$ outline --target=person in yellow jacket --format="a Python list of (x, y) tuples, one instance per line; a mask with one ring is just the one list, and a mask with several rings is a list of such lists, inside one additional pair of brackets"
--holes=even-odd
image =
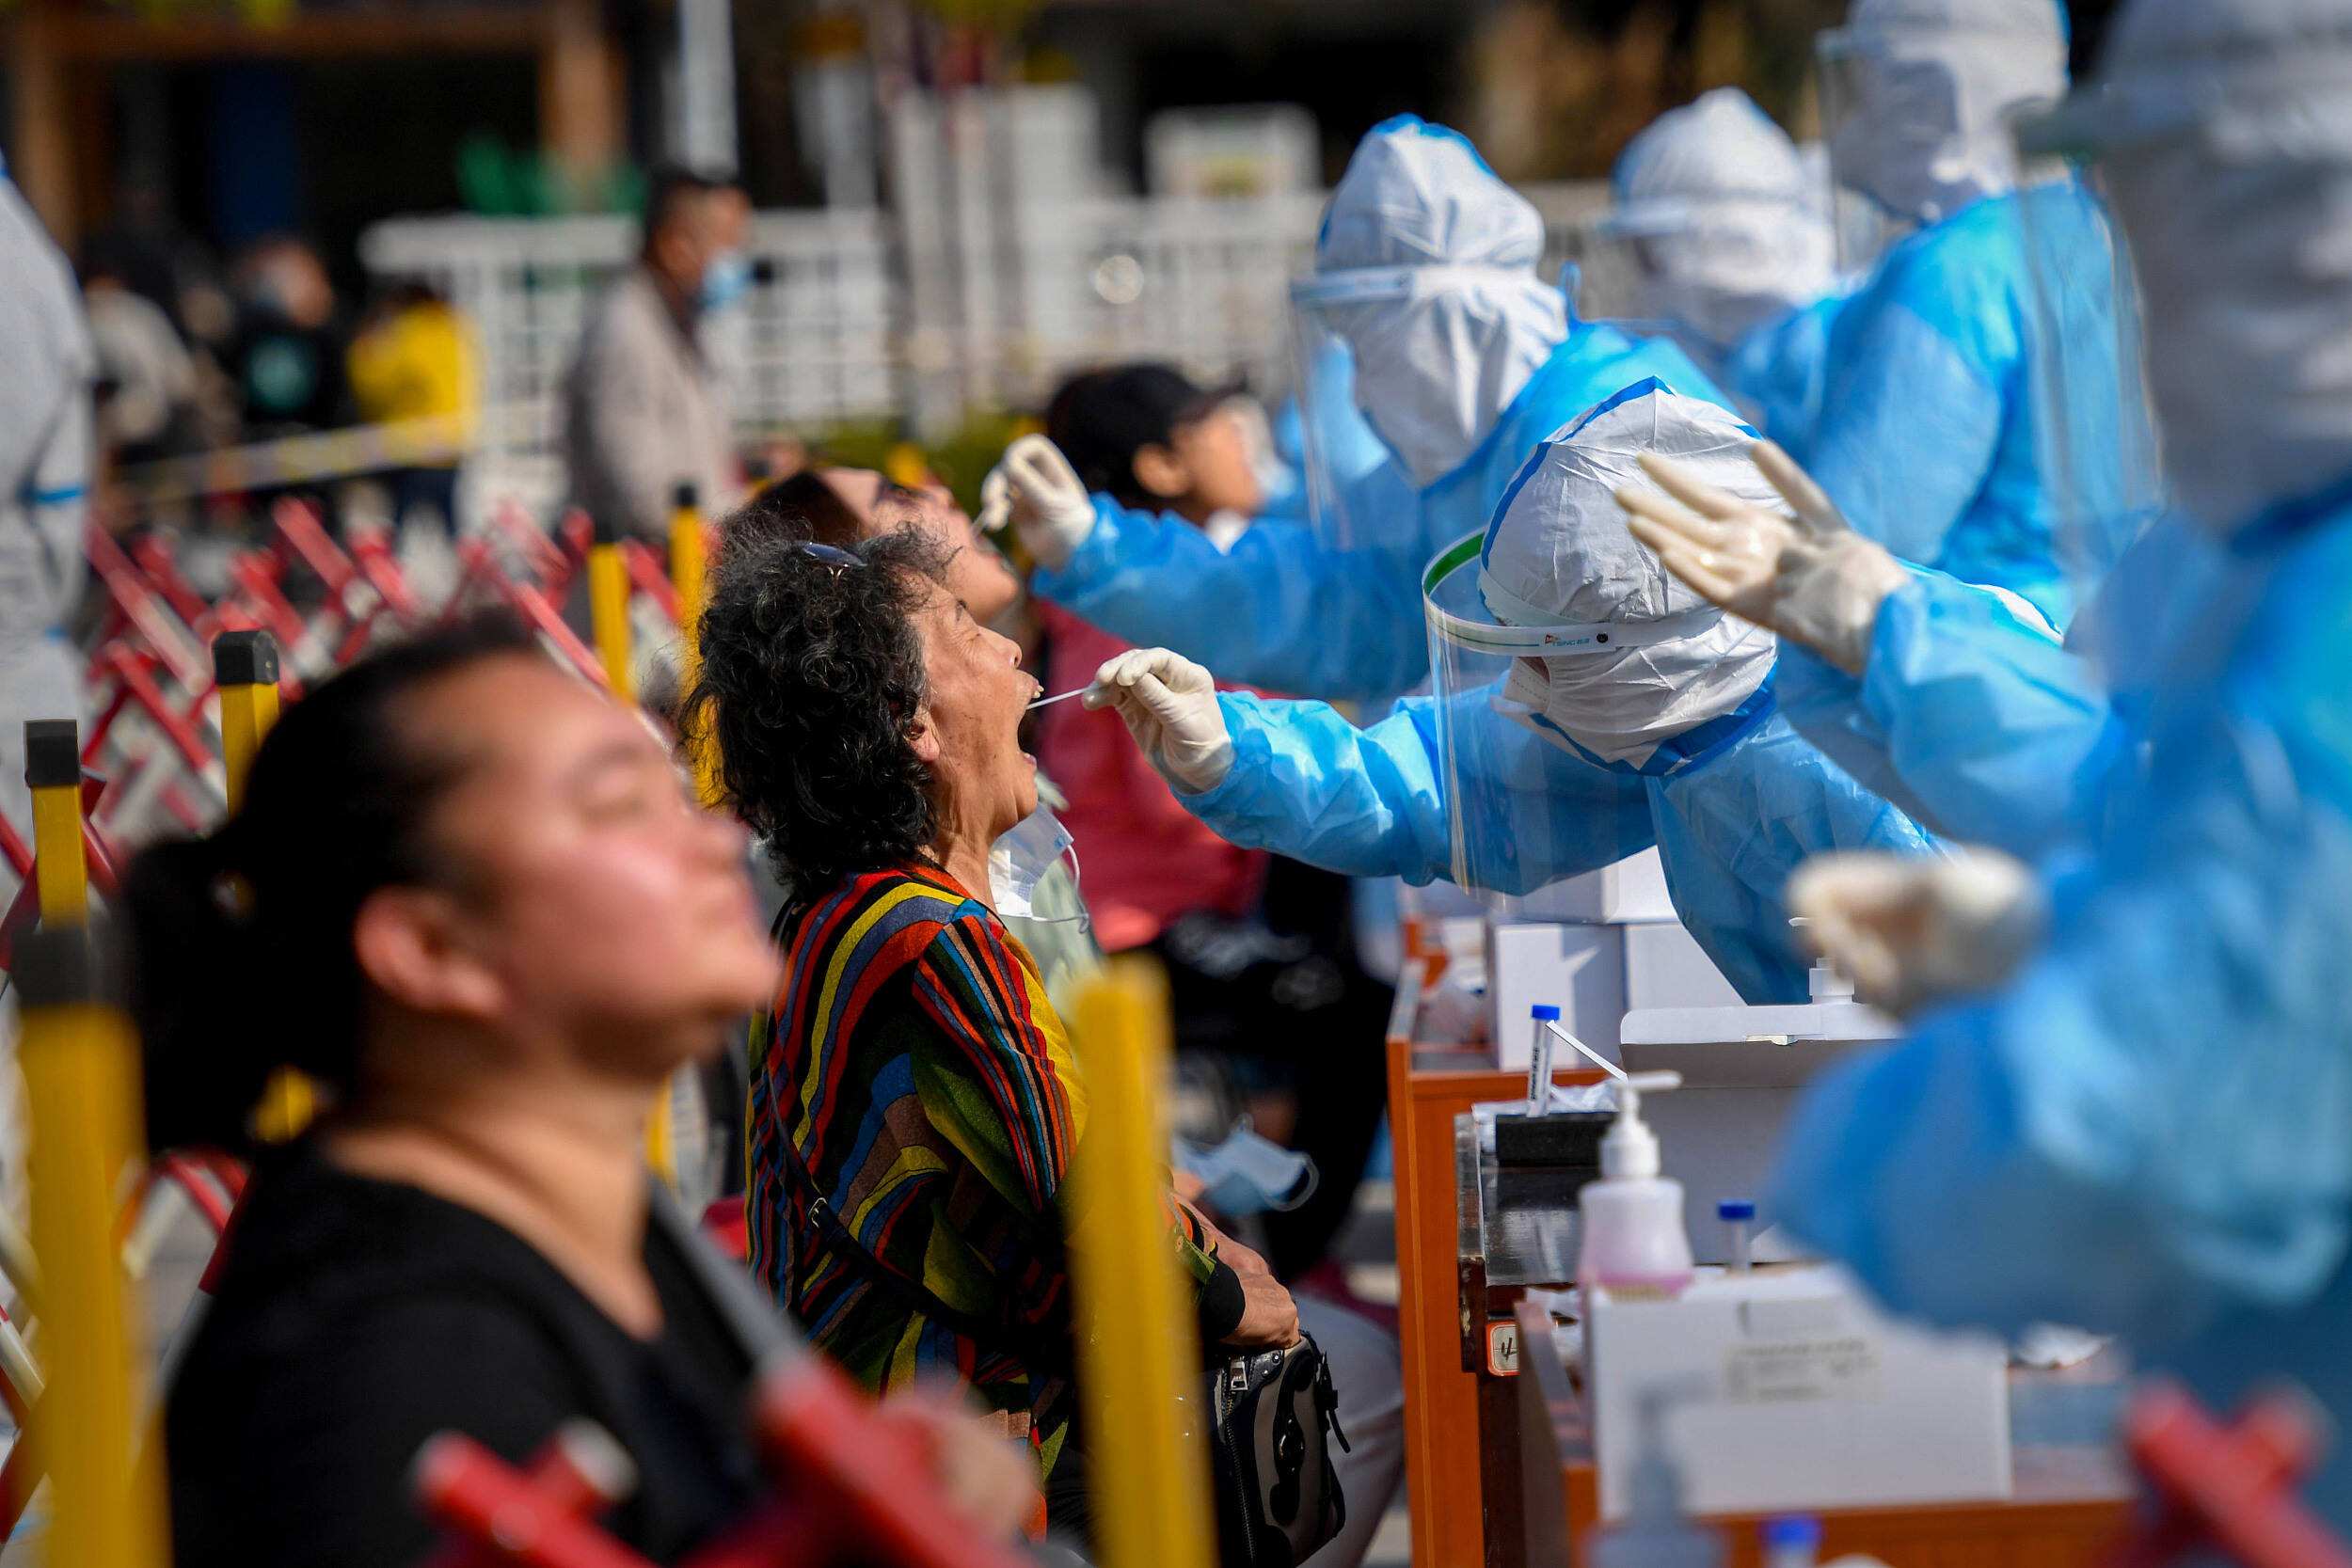
[(416, 464), (390, 470), (394, 516), (403, 520), (417, 510), (432, 512), (452, 533), (455, 532), (458, 454), (470, 447), (479, 420), (480, 397), (477, 344), (470, 325), (460, 312), (423, 282), (405, 282), (393, 287), (373, 308), (347, 351), (347, 377), (361, 418), (370, 424), (412, 425), (423, 420), (442, 420), (446, 431), (428, 431), (437, 453)]

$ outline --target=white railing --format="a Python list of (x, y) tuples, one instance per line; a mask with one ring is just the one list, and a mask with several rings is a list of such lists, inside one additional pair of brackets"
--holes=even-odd
[[(1313, 193), (1228, 201), (1189, 198), (1090, 198), (1062, 203), (1013, 202), (956, 232), (929, 221), (911, 244), (888, 213), (830, 210), (759, 214), (750, 238), (757, 279), (742, 306), (714, 322), (709, 349), (729, 381), (738, 425), (747, 439), (866, 420), (914, 421), (933, 435), (973, 411), (1038, 405), (1064, 374), (1090, 364), (1141, 357), (1170, 359), (1203, 380), (1241, 380), (1272, 394), (1288, 387), (1292, 356), (1286, 284), (1309, 269), (1324, 197)], [(361, 258), (371, 273), (429, 279), (475, 325), (484, 370), (481, 462), (501, 492), (547, 501), (560, 487), (560, 388), (593, 295), (631, 256), (636, 228), (627, 217), (550, 219), (404, 218), (375, 224), (362, 239)], [(1580, 309), (1605, 315), (1622, 296), (1622, 282), (1597, 271), (1588, 225), (1608, 202), (1605, 185), (1593, 182), (1527, 188), (1547, 220), (1548, 273), (1570, 259), (1586, 266)]]

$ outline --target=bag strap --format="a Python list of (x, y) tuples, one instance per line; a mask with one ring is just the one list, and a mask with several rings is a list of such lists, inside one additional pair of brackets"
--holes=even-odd
[[(947, 1304), (919, 1280), (891, 1267), (864, 1245), (827, 1198), (799, 1149), (780, 1105), (771, 1111), (777, 1135), (774, 1140), (789, 1182), (801, 1190), (822, 1238), (852, 1271), (911, 1310), (930, 1319), (981, 1347), (1010, 1354), (1041, 1371), (1068, 1376), (1074, 1369), (1074, 1353), (1068, 1338), (1033, 1325), (984, 1322)], [(771, 927), (771, 940), (780, 945), (796, 907), (796, 900), (788, 899)], [(751, 1020), (754, 1035), (773, 1036), (772, 1014), (763, 1011)]]
[(983, 1348), (1007, 1352), (1041, 1371), (1065, 1375), (1073, 1370), (1073, 1352), (1067, 1338), (1038, 1326), (983, 1320), (948, 1305), (920, 1280), (890, 1266), (863, 1244), (822, 1192), (787, 1130), (780, 1126), (775, 1145), (790, 1182), (803, 1192), (810, 1214), (825, 1242), (857, 1275), (912, 1310), (936, 1322)]

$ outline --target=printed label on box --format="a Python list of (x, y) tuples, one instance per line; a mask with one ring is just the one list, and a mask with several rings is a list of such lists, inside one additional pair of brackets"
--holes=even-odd
[(1833, 1338), (1737, 1345), (1728, 1350), (1724, 1365), (1724, 1400), (1735, 1405), (1843, 1401), (1875, 1401), (1883, 1396), (1883, 1366), (1878, 1341), (1862, 1334)]

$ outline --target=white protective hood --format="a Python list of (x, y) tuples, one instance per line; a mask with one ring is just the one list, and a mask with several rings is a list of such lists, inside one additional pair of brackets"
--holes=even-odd
[(1541, 732), (1560, 731), (1603, 759), (1643, 764), (1661, 742), (1738, 707), (1760, 684), (1772, 666), (1776, 644), (1771, 633), (1721, 612), (1671, 575), (1631, 535), (1613, 491), (1624, 485), (1655, 489), (1636, 460), (1645, 451), (1676, 458), (1706, 483), (1775, 511), (1787, 505), (1747, 456), (1756, 435), (1722, 407), (1669, 391), (1654, 379), (1623, 392), (1540, 445), (1488, 527), (1477, 583), (1489, 612), (1507, 625), (1687, 622), (1687, 633), (1612, 652), (1581, 652), (1542, 659), (1515, 661), (1498, 707)]
[(1374, 429), (1418, 484), (1425, 486), (1461, 464), (1567, 332), (1565, 297), (1536, 276), (1544, 246), (1543, 222), (1533, 205), (1499, 179), (1460, 134), (1401, 115), (1375, 127), (1359, 144), (1327, 207), (1316, 248), (1316, 276), (1293, 297), (1344, 340), (1353, 357), (1357, 401)]
[(2145, 358), (2169, 477), (2183, 504), (2207, 527), (2232, 532), (2276, 502), (2302, 497), (2352, 472), (2352, 23), (2340, 0), (2141, 0), (2112, 24), (2099, 81), (2064, 106), (2065, 143), (2089, 153), (2107, 190), (2137, 272), (2149, 330)]
[(1829, 129), (1833, 162), (1839, 183), (1866, 194), (1899, 218), (1929, 223), (2016, 184), (2007, 119), (2019, 105), (2058, 99), (2067, 85), (2067, 26), (2056, 0), (1854, 0), (1846, 26), (1822, 37), (1824, 76), (1839, 82), (1836, 123)]
[(1687, 329), (1703, 342), (1726, 348), (1762, 322), (1818, 298), (1832, 287), (1835, 243), (1822, 194), (1788, 135), (1737, 87), (1721, 87), (1661, 116), (1629, 143), (1612, 174), (1615, 202), (1603, 232), (1640, 245), (1642, 297), (1635, 314)]

